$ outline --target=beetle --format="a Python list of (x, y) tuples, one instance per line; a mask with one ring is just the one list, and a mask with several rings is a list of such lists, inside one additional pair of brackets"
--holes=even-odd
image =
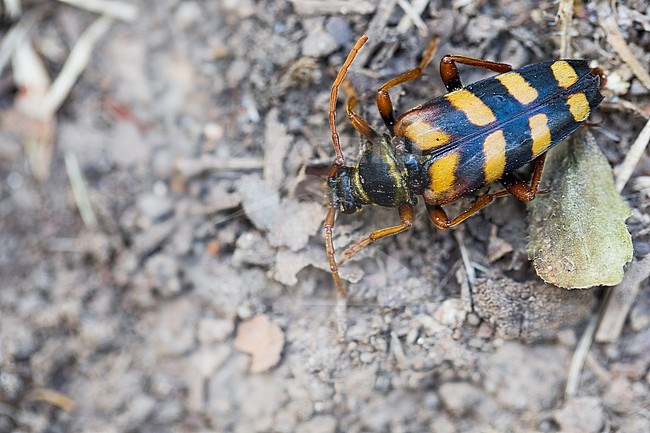
[[(541, 62), (513, 70), (509, 64), (456, 55), (444, 55), (440, 62), (440, 75), (448, 93), (410, 109), (395, 119), (388, 89), (419, 77), (430, 61), (437, 46), (438, 38), (433, 37), (418, 66), (386, 82), (375, 94), (379, 113), (388, 130), (388, 134), (378, 134), (355, 110), (357, 100), (353, 88), (345, 78), (354, 59), (368, 38), (364, 35), (356, 42), (339, 71), (330, 91), (329, 123), (335, 157), (330, 169), (327, 182), (330, 207), (324, 225), (326, 251), (334, 283), (341, 298), (346, 298), (346, 290), (339, 273), (333, 242), (333, 228), (338, 213), (353, 214), (368, 204), (398, 208), (401, 224), (373, 231), (346, 249), (342, 256), (341, 264), (375, 241), (407, 230), (412, 226), (417, 196), (422, 196), (430, 219), (437, 228), (446, 229), (458, 225), (499, 197), (511, 195), (522, 201), (532, 201), (537, 193), (547, 151), (581, 126), (603, 99), (600, 91), (607, 81), (601, 69), (589, 67), (587, 61), (570, 59)], [(346, 111), (349, 121), (364, 138), (359, 161), (356, 165), (346, 165), (336, 125), (336, 105), (340, 86), (348, 96)], [(500, 182), (504, 189), (480, 196), (470, 207), (451, 220), (441, 206), (455, 201), (495, 181)], [(456, 64), (485, 68), (499, 74), (463, 87)], [(533, 166), (530, 185), (519, 179), (513, 172), (530, 162)]]

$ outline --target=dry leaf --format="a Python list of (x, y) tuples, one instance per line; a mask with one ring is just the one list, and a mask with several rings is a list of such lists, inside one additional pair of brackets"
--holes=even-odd
[(633, 258), (632, 240), (624, 222), (632, 213), (615, 188), (611, 168), (591, 133), (583, 131), (574, 135), (570, 142), (558, 147), (549, 157), (543, 179), (550, 179), (550, 193), (538, 196), (531, 207), (528, 251), (538, 275), (547, 282), (563, 288), (584, 288), (601, 285), (618, 285), (623, 279), (624, 266)]
[(258, 373), (268, 371), (279, 362), (284, 343), (284, 333), (278, 324), (269, 320), (268, 316), (264, 315), (260, 315), (243, 322), (238, 328), (234, 343), (235, 348), (243, 352), (250, 354), (252, 359), (250, 369), (251, 373)]

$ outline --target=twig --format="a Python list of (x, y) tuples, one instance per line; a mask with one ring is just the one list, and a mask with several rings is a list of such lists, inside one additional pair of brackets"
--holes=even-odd
[(49, 177), (53, 150), (55, 127), (56, 122), (52, 116), (46, 119), (35, 119), (33, 123), (33, 127), (23, 141), (26, 151), (27, 158), (34, 176), (38, 181), (43, 181)]
[(264, 167), (264, 160), (257, 158), (233, 158), (223, 159), (211, 156), (203, 155), (199, 159), (191, 158), (181, 158), (176, 161), (174, 165), (176, 170), (182, 177), (187, 178), (194, 177), (209, 171), (232, 171), (259, 170)]
[(470, 285), (474, 284), (476, 277), (475, 271), (470, 258), (462, 236), (460, 230), (454, 230), (453, 234), (459, 246), (461, 257)]
[[(597, 314), (592, 315), (575, 349), (571, 362), (567, 376), (567, 380), (564, 399), (567, 401), (571, 398), (576, 395), (583, 367), (591, 346), (594, 340), (594, 336), (597, 329), (598, 323), (601, 316), (604, 312), (607, 306), (607, 302), (601, 302), (599, 309)], [(611, 287), (608, 287), (604, 290), (611, 290)]]
[(64, 3), (83, 9), (127, 22), (132, 22), (137, 18), (138, 10), (136, 6), (132, 4), (120, 1), (104, 0), (57, 0), (60, 2)]
[(620, 193), (623, 189), (630, 178), (635, 168), (640, 160), (643, 156), (646, 148), (650, 142), (650, 121), (649, 119), (633, 144), (630, 148), (624, 160), (615, 170), (616, 174), (616, 178), (615, 182), (617, 191)]
[(21, 0), (3, 0), (4, 8), (4, 14), (11, 19), (14, 20), (22, 14), (23, 10)]
[(476, 278), (476, 274), (462, 236), (461, 230), (454, 230), (453, 233), (454, 237), (458, 243), (464, 270), (467, 280), (467, 284), (461, 284), (461, 297), (468, 312), (474, 311), (474, 307), (472, 293)]
[(362, 66), (366, 64), (370, 56), (374, 53), (374, 49), (382, 40), (381, 38), (382, 34), (385, 30), (386, 24), (390, 18), (396, 5), (396, 0), (386, 0), (379, 3), (376, 12), (368, 25), (366, 33), (370, 41), (368, 49), (361, 50), (358, 54), (356, 60), (356, 64)]
[(428, 1), (417, 0), (417, 4), (413, 5), (406, 0), (397, 0), (398, 5), (402, 8), (406, 16), (401, 19), (397, 27), (398, 32), (404, 33), (409, 29), (410, 25), (406, 24), (405, 18), (419, 29), (421, 36), (425, 37), (428, 33), (428, 28), (420, 16), (424, 9), (428, 3)]
[(334, 15), (348, 15), (359, 14), (366, 15), (374, 12), (377, 6), (375, 2), (367, 1), (351, 1), (331, 0), (327, 1), (317, 0), (290, 0), (294, 7), (295, 12), (301, 16)]
[(81, 217), (87, 228), (94, 229), (98, 225), (96, 217), (91, 205), (85, 179), (81, 170), (75, 154), (68, 151), (65, 155), (65, 164), (67, 172), (71, 185), (73, 194)]
[[(16, 85), (21, 91), (18, 95), (15, 102), (16, 107), (22, 112), (31, 117), (33, 112), (40, 109), (43, 103), (43, 100), (51, 84), (51, 80), (46, 67), (42, 59), (37, 52), (30, 41), (25, 41), (14, 48), (12, 62), (12, 68), (14, 75), (14, 81)], [(52, 117), (52, 115), (39, 117), (39, 120), (44, 120)]]
[(618, 339), (629, 311), (634, 302), (642, 282), (650, 276), (650, 253), (640, 261), (633, 263), (626, 272), (624, 279), (614, 290), (609, 300), (610, 308), (608, 308), (603, 317), (596, 335), (596, 341), (601, 342), (614, 342)]
[(28, 34), (34, 24), (40, 16), (43, 9), (36, 10), (24, 15), (5, 35), (0, 46), (0, 74), (1, 74), (11, 58), (17, 46), (27, 39)]
[(604, 384), (608, 384), (612, 381), (612, 376), (608, 370), (602, 366), (600, 364), (591, 352), (586, 356), (585, 364), (598, 379)]
[(94, 46), (110, 27), (112, 19), (108, 17), (100, 17), (88, 27), (79, 38), (71, 52), (61, 71), (53, 83), (45, 97), (39, 112), (34, 114), (41, 118), (49, 116), (56, 112), (68, 95), (72, 87), (89, 63)]
[(614, 110), (627, 111), (631, 112), (641, 117), (646, 120), (650, 119), (650, 114), (646, 112), (640, 107), (638, 105), (626, 100), (618, 98), (611, 102), (604, 102), (599, 106), (604, 109)]
[(399, 368), (406, 368), (408, 365), (408, 358), (402, 346), (398, 336), (396, 332), (392, 330), (391, 335), (391, 348), (395, 357), (395, 359)]
[(558, 9), (558, 15), (561, 27), (560, 38), (560, 58), (566, 58), (570, 57), (570, 32), (573, 18), (574, 0), (561, 0)]
[(606, 287), (601, 300), (597, 314), (592, 316), (577, 345), (570, 365), (565, 392), (565, 401), (576, 395), (582, 370), (591, 345), (594, 340), (601, 342), (612, 342), (617, 340), (622, 328), (629, 309), (633, 302), (640, 285), (650, 274), (650, 255), (647, 255), (644, 259), (631, 265), (626, 274), (623, 281), (618, 286)]
[(628, 64), (629, 67), (643, 85), (650, 91), (650, 73), (648, 73), (647, 68), (642, 65), (627, 44), (619, 28), (614, 15), (611, 15), (604, 19), (600, 19), (599, 22), (606, 34), (607, 41), (618, 54), (623, 61)]
[(76, 405), (75, 401), (63, 393), (47, 388), (38, 388), (29, 393), (28, 398), (33, 401), (43, 401), (53, 405), (67, 412), (71, 412), (75, 409)]

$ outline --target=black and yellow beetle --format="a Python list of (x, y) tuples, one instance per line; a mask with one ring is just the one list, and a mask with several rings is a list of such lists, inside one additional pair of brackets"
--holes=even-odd
[[(599, 91), (606, 84), (602, 70), (590, 68), (585, 60), (563, 60), (542, 62), (514, 70), (507, 64), (461, 56), (445, 55), (440, 62), (440, 73), (448, 93), (411, 109), (395, 119), (388, 89), (421, 76), (423, 68), (429, 63), (437, 45), (437, 37), (432, 40), (419, 66), (387, 82), (377, 92), (377, 106), (390, 135), (377, 133), (354, 111), (357, 101), (351, 86), (344, 80), (348, 70), (358, 51), (368, 39), (364, 34), (354, 46), (340, 70), (331, 88), (329, 118), (335, 156), (328, 178), (330, 206), (324, 225), (327, 255), (334, 282), (341, 297), (345, 297), (346, 291), (339, 274), (332, 240), (334, 223), (338, 212), (353, 213), (370, 204), (398, 208), (401, 224), (375, 231), (352, 245), (342, 255), (343, 262), (374, 241), (406, 230), (412, 225), (416, 195), (422, 195), (432, 222), (440, 229), (454, 227), (499, 197), (510, 194), (521, 200), (531, 201), (537, 193), (545, 158), (545, 152), (577, 129), (603, 99)], [(352, 125), (365, 139), (358, 164), (346, 167), (335, 122), (338, 90), (341, 85), (348, 95), (347, 114)], [(505, 189), (484, 195), (457, 217), (449, 219), (441, 206), (452, 202), (494, 181), (499, 181)], [(458, 72), (457, 63), (489, 69), (500, 74), (463, 87)], [(534, 167), (530, 186), (519, 179), (512, 172), (532, 161)]]

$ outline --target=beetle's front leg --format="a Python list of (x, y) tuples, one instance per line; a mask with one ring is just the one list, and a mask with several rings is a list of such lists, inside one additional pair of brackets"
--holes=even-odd
[(362, 134), (366, 138), (371, 141), (377, 139), (378, 135), (359, 114), (355, 111), (357, 103), (357, 98), (354, 89), (348, 80), (346, 80), (342, 83), (342, 87), (348, 98), (346, 106), (346, 112), (350, 122), (354, 128)]
[(393, 133), (393, 127), (395, 123), (395, 119), (393, 111), (393, 107), (388, 90), (389, 89), (405, 82), (421, 77), (423, 70), (431, 60), (437, 46), (439, 38), (435, 35), (430, 42), (428, 47), (417, 67), (402, 74), (390, 80), (380, 87), (376, 95), (376, 100), (378, 109), (383, 120), (392, 135)]
[(402, 224), (395, 226), (373, 231), (370, 235), (356, 242), (345, 250), (339, 263), (342, 264), (355, 255), (364, 248), (377, 240), (402, 232), (408, 229), (412, 226), (414, 218), (414, 209), (412, 205), (407, 203), (399, 206), (398, 209)]

